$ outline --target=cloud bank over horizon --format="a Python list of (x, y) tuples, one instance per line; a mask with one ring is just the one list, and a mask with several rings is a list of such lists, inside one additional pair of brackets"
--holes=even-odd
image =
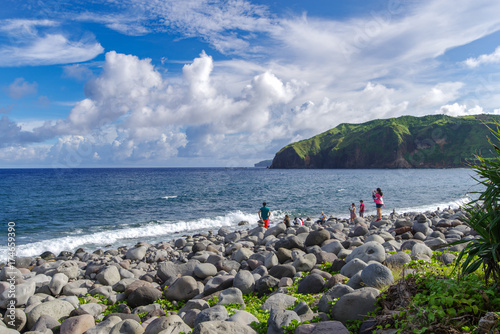
[[(86, 167), (93, 166), (250, 166), (260, 160), (272, 158), (275, 152), (288, 143), (313, 136), (343, 123), (362, 123), (373, 119), (413, 115), (444, 114), (456, 116), (484, 113), (500, 114), (500, 98), (493, 93), (500, 87), (500, 40), (494, 39), (471, 57), (470, 47), (500, 32), (500, 3), (455, 1), (408, 3), (395, 1), (381, 2), (379, 9), (341, 18), (313, 16), (304, 12), (296, 14), (274, 12), (271, 7), (242, 0), (209, 2), (197, 0), (187, 2), (128, 0), (118, 7), (109, 2), (92, 10), (80, 4), (47, 10), (46, 19), (6, 18), (0, 34), (9, 37), (10, 43), (0, 43), (0, 68), (58, 68), (59, 80), (66, 82), (60, 89), (66, 91), (73, 85), (80, 90), (75, 101), (70, 103), (47, 97), (45, 77), (13, 76), (2, 88), (8, 99), (0, 101), (0, 166)], [(196, 38), (197, 57), (186, 60), (164, 59), (160, 62), (147, 56), (146, 49), (109, 48), (100, 33), (86, 30), (84, 23), (103, 26), (126, 39), (135, 36), (153, 36), (156, 44), (163, 34), (177, 36), (172, 43), (189, 42)], [(78, 33), (69, 33), (69, 17), (74, 17), (81, 25)], [(22, 114), (30, 98), (42, 112)], [(46, 111), (56, 107), (64, 110), (53, 114)]]

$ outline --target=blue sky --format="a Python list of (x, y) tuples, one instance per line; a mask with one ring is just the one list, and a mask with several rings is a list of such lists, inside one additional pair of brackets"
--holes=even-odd
[(345, 122), (360, 123), (374, 119), (411, 115), (447, 114), (452, 116), (500, 112), (500, 1), (408, 1), (396, 0), (374, 1), (290, 0), (285, 1), (149, 0), (38, 1), (7, 1), (0, 15), (0, 167), (22, 167), (219, 166), (224, 167), (251, 166), (260, 160), (271, 159), (278, 150), (288, 143), (313, 136)]

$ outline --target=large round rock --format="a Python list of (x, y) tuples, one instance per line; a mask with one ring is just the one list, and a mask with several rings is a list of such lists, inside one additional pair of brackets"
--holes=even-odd
[(301, 280), (298, 286), (297, 292), (301, 294), (313, 294), (318, 293), (322, 291), (325, 285), (325, 281), (323, 277), (321, 275), (317, 274), (310, 274)]
[(53, 300), (42, 303), (36, 306), (28, 312), (28, 328), (32, 328), (38, 319), (43, 315), (48, 315), (57, 320), (62, 320), (68, 316), (74, 308), (72, 304), (66, 301), (62, 300)]
[(228, 317), (228, 313), (226, 307), (225, 307), (221, 305), (217, 305), (203, 310), (196, 316), (196, 318), (194, 322), (194, 327), (203, 322), (210, 321), (217, 321), (215, 320), (225, 321)]
[(241, 290), (243, 294), (253, 293), (255, 286), (255, 281), (254, 277), (250, 271), (246, 270), (240, 270), (235, 276), (233, 282), (233, 286)]
[(364, 282), (366, 286), (371, 287), (378, 289), (382, 288), (382, 287), (390, 285), (394, 282), (394, 278), (390, 269), (383, 265), (378, 263), (372, 263), (362, 270), (361, 274), (361, 278), (363, 282)]
[(160, 298), (161, 298), (162, 294), (158, 289), (151, 287), (146, 286), (142, 286), (133, 291), (129, 296), (127, 300), (128, 305), (134, 308), (140, 306), (148, 305), (153, 303)]
[(205, 278), (210, 276), (214, 276), (217, 274), (217, 270), (216, 266), (210, 263), (201, 263), (197, 265), (196, 265), (194, 269), (194, 275), (195, 275), (201, 279), (205, 279)]
[(348, 262), (353, 259), (357, 258), (367, 263), (372, 260), (382, 263), (385, 260), (386, 256), (385, 250), (383, 246), (379, 243), (375, 241), (371, 241), (364, 244), (356, 248), (346, 257), (345, 261)]
[(184, 300), (188, 300), (194, 297), (200, 293), (197, 281), (193, 277), (189, 276), (182, 276), (175, 281), (168, 289), (168, 290), (164, 292), (165, 298), (169, 300), (175, 300), (179, 301)]
[(325, 241), (329, 239), (330, 239), (330, 233), (328, 230), (322, 229), (310, 232), (307, 237), (305, 241), (305, 245), (306, 247), (316, 245), (320, 245)]
[(349, 320), (362, 320), (365, 315), (375, 310), (376, 306), (377, 297), (379, 293), (379, 290), (370, 287), (366, 287), (354, 291), (339, 298), (339, 300), (332, 306), (332, 318), (345, 324)]

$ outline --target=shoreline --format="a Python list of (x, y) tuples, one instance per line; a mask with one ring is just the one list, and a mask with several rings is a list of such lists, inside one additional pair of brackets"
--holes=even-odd
[[(216, 230), (217, 226), (202, 227), (198, 229), (195, 228), (186, 232), (182, 231), (176, 231), (172, 233), (155, 236), (153, 235), (158, 232), (158, 225), (152, 224), (155, 222), (151, 221), (142, 225), (141, 228), (151, 235), (144, 237), (135, 236), (130, 238), (125, 236), (116, 241), (110, 242), (101, 242), (91, 247), (86, 246), (91, 242), (82, 243), (76, 246), (61, 248), (61, 242), (70, 244), (76, 242), (80, 242), (83, 238), (88, 240), (105, 239), (111, 231), (107, 230), (83, 235), (68, 235), (64, 237), (57, 238), (32, 242), (27, 244), (17, 244), (17, 250), (29, 246), (29, 248), (42, 248), (46, 243), (58, 245), (59, 250), (47, 248), (38, 252), (27, 252), (26, 248), (22, 250), (21, 257), (32, 256), (38, 256), (47, 251), (52, 252), (57, 256), (60, 252), (73, 252), (78, 249), (82, 248), (89, 252), (92, 252), (100, 249), (105, 251), (112, 248), (129, 247), (142, 242), (155, 244), (164, 241), (168, 242), (188, 234), (193, 235), (206, 232)], [(258, 226), (258, 219), (257, 214), (246, 213), (239, 211), (230, 214), (242, 217), (238, 219), (227, 217), (201, 218), (201, 220), (211, 220), (218, 221), (222, 219), (227, 219), (227, 221), (222, 221), (221, 225), (229, 228), (235, 231), (250, 228), (254, 228)], [(467, 197), (461, 199), (447, 202), (416, 206), (411, 208), (404, 208), (400, 211), (384, 209), (386, 217), (394, 211), (399, 215), (423, 213), (443, 208), (448, 209), (457, 209), (467, 201)], [(271, 220), (271, 227), (282, 221), (286, 213), (285, 211), (276, 210), (273, 212), (278, 212), (278, 218)], [(336, 215), (332, 215), (325, 211), (330, 218), (334, 218), (340, 220), (345, 219), (349, 219), (349, 213)], [(364, 213), (368, 216), (372, 216), (376, 214), (375, 207), (371, 208), (371, 203), (367, 206), (368, 210)], [(187, 228), (193, 224), (197, 224), (199, 220), (179, 222), (173, 224), (182, 224)], [(129, 233), (129, 228), (124, 228), (115, 230), (125, 235)], [(308, 218), (315, 220), (317, 217), (298, 216), (304, 220)], [(246, 226), (238, 226), (242, 222), (247, 222)], [(250, 221), (249, 217), (254, 218), (255, 223)], [(127, 239), (134, 240), (130, 242), (126, 242)], [(0, 265), (5, 262), (0, 260)], [(171, 226), (166, 223), (167, 228)]]
[[(190, 234), (154, 245), (142, 242), (130, 247), (121, 247), (89, 253), (82, 250), (75, 252), (63, 252), (58, 255), (47, 252), (36, 257), (17, 258), (14, 272), (16, 288), (15, 304), (26, 318), (20, 330), (37, 328), (41, 310), (56, 320), (68, 319), (62, 325), (85, 322), (93, 334), (106, 324), (112, 327), (128, 325), (140, 326), (148, 333), (153, 326), (174, 322), (186, 332), (201, 333), (206, 326), (236, 326), (239, 332), (253, 333), (249, 319), (255, 318), (247, 313), (238, 313), (243, 319), (228, 321), (229, 315), (217, 316), (225, 304), (243, 304), (242, 295), (254, 293), (268, 300), (288, 298), (287, 292), (297, 281), (299, 293), (317, 295), (316, 311), (311, 311), (312, 305), (290, 312), (282, 304), (267, 306), (271, 314), (288, 314), (287, 318), (270, 316), (266, 324), (270, 328), (280, 328), (293, 319), (302, 322), (320, 316), (322, 326), (343, 326), (349, 320), (356, 320), (359, 310), (373, 310), (379, 290), (395, 281), (389, 268), (403, 265), (413, 259), (429, 260), (433, 252), (454, 241), (474, 237), (471, 230), (458, 219), (462, 214), (460, 209), (384, 215), (382, 221), (375, 221), (374, 216), (356, 220), (356, 224), (349, 224), (347, 219), (331, 218), (322, 226), (311, 220), (304, 225), (287, 227), (281, 222), (267, 229), (245, 225), (240, 231), (222, 227), (215, 231)], [(88, 307), (77, 299), (88, 294), (104, 296), (112, 306), (123, 300), (130, 315), (146, 312), (149, 316), (131, 318), (115, 312), (112, 323), (104, 321), (103, 309), (88, 313)], [(186, 302), (190, 305), (199, 305), (187, 310), (163, 309), (154, 302), (160, 298), (173, 303)], [(352, 313), (344, 312), (346, 302), (362, 291), (364, 296), (350, 306)], [(5, 266), (0, 273), (0, 286), (6, 288), (9, 266)], [(10, 301), (5, 290), (0, 294), (0, 307), (5, 309)], [(324, 263), (332, 263), (331, 273), (321, 269)], [(209, 307), (207, 301), (216, 296), (218, 303)], [(56, 304), (65, 311), (58, 314), (52, 307)], [(335, 298), (339, 298), (335, 305), (329, 302)], [(412, 251), (410, 257), (404, 250)]]

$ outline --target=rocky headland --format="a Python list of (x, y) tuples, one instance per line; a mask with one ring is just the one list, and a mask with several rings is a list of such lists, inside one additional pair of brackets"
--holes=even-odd
[[(349, 333), (345, 325), (348, 320), (358, 320), (375, 309), (379, 290), (394, 283), (393, 269), (402, 267), (413, 259), (429, 260), (436, 250), (445, 251), (439, 258), (444, 263), (453, 263), (455, 256), (445, 250), (461, 251), (463, 244), (450, 247), (451, 242), (474, 238), (474, 232), (460, 220), (461, 210), (447, 209), (423, 213), (392, 214), (376, 222), (374, 217), (358, 218), (351, 225), (347, 219), (330, 218), (323, 226), (309, 220), (304, 225), (287, 227), (282, 223), (273, 224), (268, 230), (258, 227), (235, 231), (224, 227), (213, 233), (203, 233), (153, 245), (141, 242), (134, 247), (102, 250), (90, 253), (81, 249), (56, 255), (48, 252), (36, 257), (17, 258), (15, 269), (5, 265), (0, 271), (0, 308), (4, 319), (0, 323), (0, 333), (60, 333), (65, 334), (144, 333), (148, 334), (201, 333), (257, 333), (250, 323), (259, 321), (256, 316), (243, 309), (245, 295), (252, 294), (266, 298), (260, 308), (269, 312), (267, 334), (284, 333), (283, 327), (295, 321), (302, 322), (316, 318), (315, 322), (298, 326), (294, 333)], [(315, 296), (313, 304), (301, 300), (301, 294)], [(226, 305), (241, 307), (230, 317)], [(177, 312), (164, 305), (183, 305)], [(8, 295), (15, 283), (15, 300)], [(288, 293), (293, 285), (297, 288), (295, 297)], [(366, 321), (362, 328), (368, 329), (374, 322)], [(110, 305), (115, 305), (112, 313), (106, 312)], [(99, 301), (107, 298), (107, 306)]]
[(422, 117), (403, 116), (396, 118), (374, 120), (360, 124), (341, 124), (334, 128), (308, 139), (289, 144), (276, 153), (270, 168), (281, 169), (326, 169), (361, 168), (366, 169), (377, 168), (454, 168), (467, 166), (469, 163), (477, 160), (476, 154), (480, 154), (485, 158), (493, 157), (488, 139), (490, 132), (489, 128), (494, 129), (500, 120), (500, 116), (494, 115), (479, 115), (456, 117), (444, 115), (430, 115)]

